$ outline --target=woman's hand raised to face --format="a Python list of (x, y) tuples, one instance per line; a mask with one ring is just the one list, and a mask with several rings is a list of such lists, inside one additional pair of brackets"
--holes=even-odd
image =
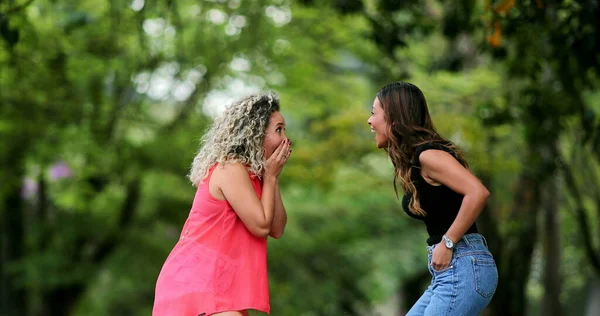
[(284, 139), (281, 143), (275, 150), (271, 156), (267, 159), (266, 163), (265, 178), (269, 177), (273, 177), (278, 178), (282, 170), (284, 165), (290, 157), (291, 153), (291, 141), (288, 139)]

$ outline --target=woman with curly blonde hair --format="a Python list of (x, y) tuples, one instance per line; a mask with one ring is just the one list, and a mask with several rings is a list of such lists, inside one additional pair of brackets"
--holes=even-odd
[(428, 233), (428, 267), (432, 277), (430, 286), (408, 312), (406, 316), (429, 315), (479, 315), (492, 299), (498, 283), (498, 273), (494, 259), (487, 247), (486, 239), (478, 232), (476, 220), (490, 194), (485, 186), (469, 171), (468, 165), (462, 153), (454, 144), (440, 136), (435, 129), (423, 94), (419, 88), (412, 84), (404, 82), (394, 82), (382, 88), (376, 96), (368, 123), (374, 133), (377, 147), (386, 150), (394, 167), (394, 190), (398, 180), (405, 192), (402, 203), (404, 211), (410, 216), (424, 222)]
[(283, 234), (287, 219), (278, 184), (278, 178), (291, 153), (291, 142), (285, 135), (285, 121), (279, 111), (279, 99), (274, 93), (249, 96), (231, 105), (213, 124), (204, 136), (202, 146), (193, 161), (189, 178), (197, 189), (190, 213), (184, 225), (178, 242), (169, 255), (160, 272), (156, 286), (153, 316), (177, 315), (182, 316), (234, 316), (247, 315), (250, 309), (270, 313), (267, 267), (267, 237), (280, 238)]

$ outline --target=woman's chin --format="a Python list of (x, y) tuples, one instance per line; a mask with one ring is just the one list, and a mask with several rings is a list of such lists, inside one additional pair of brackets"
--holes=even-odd
[(375, 138), (375, 142), (378, 149), (387, 148), (388, 144), (388, 139), (382, 140), (376, 134)]
[(383, 142), (379, 139), (380, 138), (376, 136), (375, 139), (375, 143), (378, 149), (379, 149), (383, 148), (384, 142)]

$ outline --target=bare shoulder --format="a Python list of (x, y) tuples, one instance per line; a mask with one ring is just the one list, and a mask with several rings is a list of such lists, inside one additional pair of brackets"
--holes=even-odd
[(421, 172), (422, 176), (430, 183), (434, 182), (445, 185), (452, 190), (463, 195), (470, 193), (482, 194), (480, 196), (487, 196), (489, 193), (483, 184), (466, 168), (448, 152), (441, 150), (428, 150), (421, 153), (419, 159), (422, 167)]
[(222, 170), (226, 172), (230, 172), (239, 173), (237, 172), (247, 173), (247, 169), (244, 165), (239, 162), (229, 162), (225, 163), (220, 163), (217, 168)]
[(421, 176), (428, 182), (433, 185), (446, 184), (448, 176), (449, 177), (453, 178), (458, 175), (464, 177), (468, 171), (449, 153), (443, 150), (435, 149), (431, 149), (421, 152), (419, 159), (421, 167)]
[(447, 166), (452, 166), (456, 164), (460, 165), (456, 159), (449, 153), (443, 150), (437, 149), (429, 149), (422, 152), (419, 156), (419, 161), (422, 167), (427, 168), (434, 168), (434, 169)]
[(227, 179), (235, 178), (244, 178), (248, 177), (248, 171), (246, 167), (242, 164), (238, 162), (233, 162), (229, 163), (225, 163), (221, 164), (220, 162), (213, 172), (213, 177), (219, 179), (229, 178)]
[(250, 184), (251, 184), (248, 171), (246, 167), (243, 164), (235, 162), (236, 163), (229, 163), (219, 164), (213, 171), (209, 187), (210, 192), (213, 196), (215, 198), (219, 200), (225, 200), (226, 198), (224, 192), (227, 188), (235, 190), (239, 190), (243, 188), (251, 187)]

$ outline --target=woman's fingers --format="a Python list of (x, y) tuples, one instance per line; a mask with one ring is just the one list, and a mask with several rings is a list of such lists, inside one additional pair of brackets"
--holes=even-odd
[(283, 150), (284, 141), (282, 141), (282, 143), (278, 146), (277, 147), (271, 155), (267, 160), (268, 161), (277, 161), (279, 158)]
[(289, 149), (289, 144), (288, 140), (284, 140), (283, 144), (279, 146), (280, 152), (279, 150), (278, 156), (278, 160), (282, 161), (286, 159)]

